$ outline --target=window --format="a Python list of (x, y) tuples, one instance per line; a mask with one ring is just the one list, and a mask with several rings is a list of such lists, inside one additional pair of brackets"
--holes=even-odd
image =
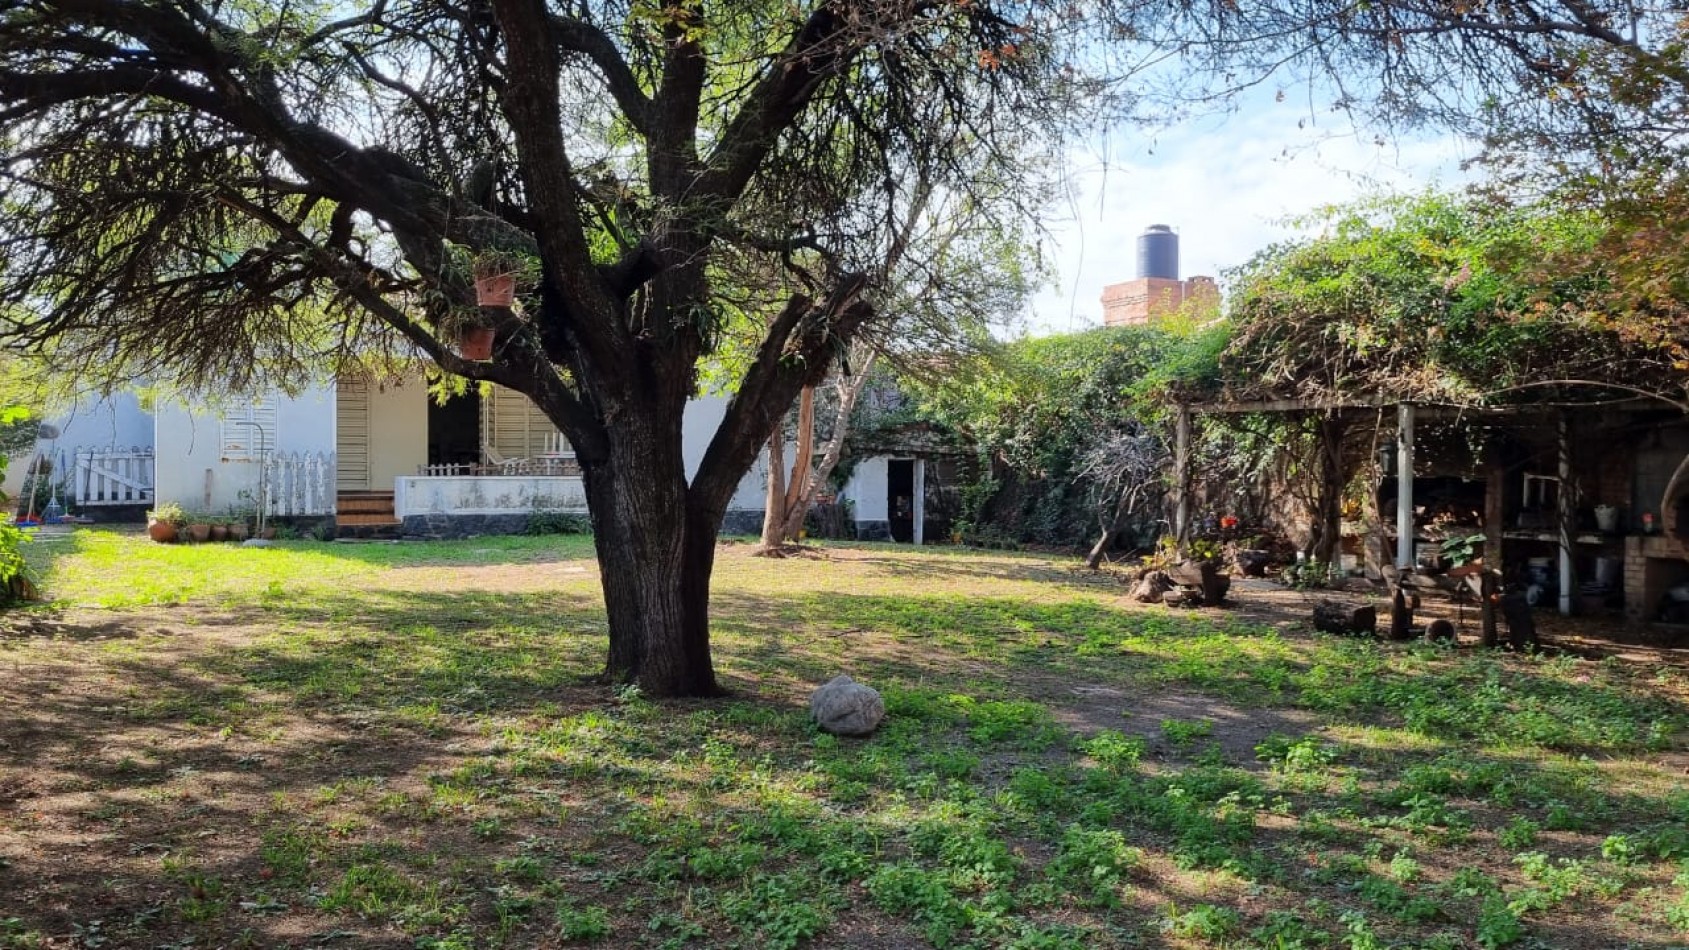
[(221, 426), (221, 456), (223, 461), (257, 461), (261, 454), (274, 451), (277, 435), (277, 411), (273, 397), (259, 397), (246, 406), (232, 408), (224, 415)]

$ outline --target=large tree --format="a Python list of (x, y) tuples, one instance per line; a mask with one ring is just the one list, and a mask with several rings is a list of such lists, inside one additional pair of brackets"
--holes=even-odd
[[(214, 387), (296, 384), (305, 374), (386, 353), (418, 352), (450, 374), (522, 391), (568, 436), (583, 468), (610, 624), (608, 674), (662, 696), (714, 692), (706, 606), (718, 527), (734, 488), (793, 400), (879, 314), (873, 269), (915, 197), (910, 183), (991, 204), (992, 215), (1024, 216), (1039, 172), (1016, 157), (1060, 134), (1081, 81), (1065, 60), (1063, 4), (814, 0), (722, 4), (691, 0), (380, 0), (372, 4), (268, 0), (9, 0), (0, 18), (0, 335), (50, 351), (64, 371), (166, 378)], [(681, 455), (682, 410), (729, 332), (763, 313), (724, 420), (690, 482)], [(514, 270), (522, 279), (516, 307), (477, 307), (471, 286), (477, 270)], [(464, 359), (452, 339), (466, 325), (495, 330), (492, 359)]]

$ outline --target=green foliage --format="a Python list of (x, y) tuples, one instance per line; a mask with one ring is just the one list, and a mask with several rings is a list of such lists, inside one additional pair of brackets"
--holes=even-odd
[(1469, 403), (1502, 398), (1509, 389), (1550, 380), (1577, 379), (1669, 387), (1676, 373), (1660, 350), (1628, 344), (1608, 326), (1593, 297), (1605, 279), (1594, 264), (1545, 275), (1542, 261), (1588, 253), (1601, 231), (1597, 217), (1550, 208), (1504, 206), (1488, 201), (1429, 194), (1405, 198), (1376, 198), (1322, 210), (1310, 223), (1322, 226), (1321, 238), (1267, 249), (1239, 273), (1232, 314), (1237, 334), (1221, 358), (1222, 374), (1233, 392), (1247, 389), (1261, 395), (1337, 397), (1381, 393)]
[(553, 511), (540, 511), (536, 510), (529, 515), (525, 533), (532, 536), (555, 535), (590, 535), (592, 531), (590, 518), (584, 515)]

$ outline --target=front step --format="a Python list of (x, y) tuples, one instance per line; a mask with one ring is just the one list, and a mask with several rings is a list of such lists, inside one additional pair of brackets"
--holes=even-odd
[(360, 538), (396, 538), (400, 536), (401, 521), (396, 517), (393, 492), (362, 491), (337, 493), (336, 502), (337, 537)]

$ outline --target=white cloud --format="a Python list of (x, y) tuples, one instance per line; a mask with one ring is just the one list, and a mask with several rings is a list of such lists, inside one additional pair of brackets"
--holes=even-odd
[(1430, 186), (1459, 189), (1471, 180), (1459, 168), (1460, 160), (1475, 151), (1471, 143), (1451, 138), (1426, 138), (1379, 143), (1350, 132), (1339, 135), (1312, 126), (1305, 109), (1269, 105), (1254, 112), (1197, 121), (1157, 136), (1135, 129), (1118, 130), (1086, 154), (1071, 156), (1073, 171), (1062, 215), (1046, 224), (1052, 234), (1044, 252), (1053, 257), (1059, 284), (1033, 298), (1030, 328), (1034, 333), (1063, 332), (1101, 324), (1100, 296), (1104, 285), (1135, 278), (1137, 236), (1149, 223), (1169, 224), (1180, 234), (1182, 275), (1215, 274), (1243, 263), (1264, 246), (1296, 235), (1281, 219), (1373, 191), (1418, 191)]

